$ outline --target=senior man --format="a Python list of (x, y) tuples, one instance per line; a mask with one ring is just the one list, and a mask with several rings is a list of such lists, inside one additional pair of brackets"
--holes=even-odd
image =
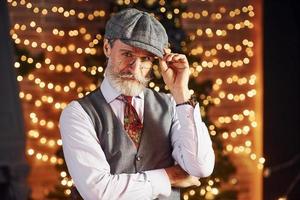
[[(164, 28), (161, 23), (148, 13), (134, 9), (126, 9), (112, 16), (106, 25), (103, 51), (107, 58), (107, 65), (104, 79), (100, 87), (83, 98), (72, 101), (64, 110), (60, 119), (60, 127), (63, 144), (63, 149), (68, 169), (81, 196), (85, 199), (93, 200), (102, 199), (116, 200), (153, 199), (180, 199), (179, 189), (200, 184), (199, 178), (209, 176), (213, 170), (215, 158), (210, 137), (207, 128), (201, 119), (199, 105), (190, 95), (188, 86), (189, 76), (189, 64), (185, 55), (171, 52), (167, 49), (168, 37)], [(159, 66), (163, 79), (171, 94), (158, 93), (147, 88), (154, 59), (159, 59)]]

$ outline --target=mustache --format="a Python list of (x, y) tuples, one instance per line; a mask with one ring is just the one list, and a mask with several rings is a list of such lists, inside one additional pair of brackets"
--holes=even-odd
[(121, 78), (133, 78), (137, 80), (138, 80), (139, 77), (138, 77), (131, 73), (122, 73), (118, 74), (118, 77)]
[(117, 75), (119, 78), (125, 78), (134, 79), (139, 82), (143, 84), (147, 83), (150, 79), (150, 77), (142, 77), (138, 75), (134, 74), (130, 72), (124, 72), (126, 73), (121, 73)]

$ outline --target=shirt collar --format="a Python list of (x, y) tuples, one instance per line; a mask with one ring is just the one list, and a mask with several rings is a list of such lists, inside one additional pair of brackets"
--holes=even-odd
[[(122, 94), (116, 90), (110, 83), (108, 79), (105, 77), (102, 82), (101, 86), (100, 87), (102, 93), (105, 99), (108, 103), (110, 103)], [(139, 95), (134, 97), (134, 98), (143, 99), (144, 99), (144, 92), (142, 91)]]

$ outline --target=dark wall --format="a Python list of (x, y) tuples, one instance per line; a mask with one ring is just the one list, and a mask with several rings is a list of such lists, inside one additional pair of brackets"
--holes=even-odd
[(29, 190), (27, 185), (28, 165), (25, 159), (25, 136), (23, 124), (23, 115), (21, 111), (18, 86), (13, 65), (13, 60), (12, 47), (9, 32), (9, 19), (6, 1), (0, 0), (0, 199), (7, 200), (5, 199), (14, 200), (23, 200), (27, 199)]
[[(270, 166), (271, 168), (284, 163), (298, 155), (300, 158), (300, 94), (300, 29), (300, 14), (300, 8), (297, 1), (264, 0), (264, 5), (264, 98), (264, 154), (266, 158), (266, 167)], [(298, 175), (299, 181), (288, 196), (289, 200), (300, 200), (300, 159), (292, 165), (275, 172), (264, 180), (264, 199), (269, 200), (274, 200), (286, 193), (289, 186)]]

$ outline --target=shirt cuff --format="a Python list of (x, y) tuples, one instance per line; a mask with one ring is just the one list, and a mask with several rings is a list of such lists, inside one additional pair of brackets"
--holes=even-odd
[(195, 121), (202, 121), (201, 116), (202, 115), (198, 115), (195, 113), (200, 113), (199, 103), (197, 103), (195, 107), (195, 108), (190, 105), (184, 105), (176, 107), (176, 111), (177, 113), (178, 119), (181, 125), (191, 125), (190, 122), (193, 122), (191, 123), (195, 124)]
[(147, 178), (150, 182), (152, 187), (153, 200), (154, 199), (161, 197), (166, 197), (170, 196), (171, 192), (171, 186), (168, 175), (164, 169), (159, 169), (155, 170), (145, 171)]

